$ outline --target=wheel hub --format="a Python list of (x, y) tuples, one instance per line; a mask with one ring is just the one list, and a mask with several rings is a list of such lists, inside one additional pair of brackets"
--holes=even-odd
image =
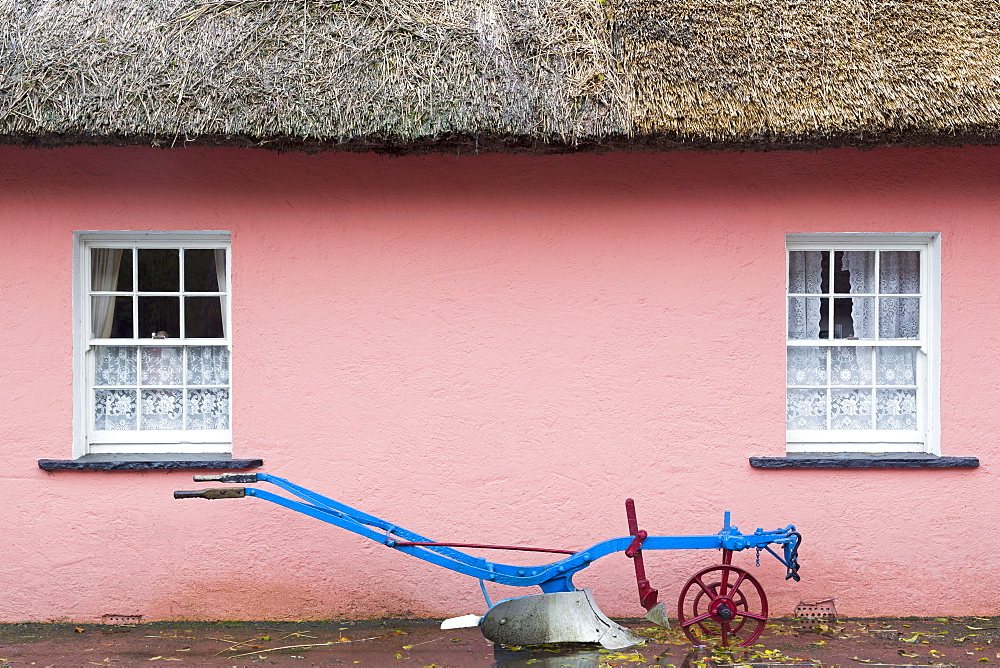
[(714, 621), (721, 623), (729, 622), (734, 618), (737, 607), (733, 600), (728, 597), (718, 597), (710, 603), (709, 611)]

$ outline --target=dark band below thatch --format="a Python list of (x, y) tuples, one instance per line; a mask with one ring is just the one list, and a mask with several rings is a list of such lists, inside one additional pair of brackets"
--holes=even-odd
[(544, 151), (620, 148), (773, 148), (851, 145), (1000, 143), (1000, 0), (358, 0), (5, 0), (0, 9), (0, 141), (21, 144), (219, 144), (287, 149)]

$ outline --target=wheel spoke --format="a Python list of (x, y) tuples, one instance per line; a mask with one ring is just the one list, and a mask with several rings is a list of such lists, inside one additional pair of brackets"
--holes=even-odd
[(750, 611), (737, 611), (735, 615), (755, 619), (761, 621), (767, 621), (767, 616), (762, 614), (749, 612)]
[(721, 625), (721, 645), (724, 647), (728, 647), (729, 624), (724, 621)]
[(710, 600), (714, 600), (718, 595), (710, 589), (701, 579), (700, 577), (695, 577), (694, 580), (705, 593), (709, 596)]
[(685, 620), (681, 622), (681, 627), (687, 627), (705, 620), (711, 618), (711, 612), (707, 612), (689, 620)]
[(730, 597), (734, 598), (739, 589), (740, 585), (743, 583), (746, 578), (747, 574), (746, 572), (741, 572), (737, 581), (732, 587)]

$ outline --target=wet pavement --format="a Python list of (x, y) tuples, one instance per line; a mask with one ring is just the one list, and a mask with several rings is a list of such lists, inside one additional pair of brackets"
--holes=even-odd
[(354, 622), (176, 622), (127, 625), (43, 623), (31, 624), (0, 624), (0, 667), (43, 666), (269, 666), (358, 665), (369, 666), (549, 668), (609, 668), (621, 666), (655, 666), (681, 668), (769, 668), (779, 666), (893, 666), (983, 666), (1000, 664), (1000, 617), (970, 617), (962, 618), (902, 618), (813, 621), (794, 619), (771, 620), (754, 646), (725, 651), (693, 647), (678, 630), (664, 630), (632, 619), (622, 623), (649, 638), (645, 645), (622, 651), (609, 651), (593, 645), (510, 647), (489, 643), (476, 628), (442, 631), (434, 621), (392, 620)]

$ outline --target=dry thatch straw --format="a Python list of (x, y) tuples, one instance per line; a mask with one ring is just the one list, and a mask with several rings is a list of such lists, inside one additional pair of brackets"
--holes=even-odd
[(659, 2), (655, 0), (629, 0), (615, 18), (622, 48), (622, 63), (631, 84), (630, 110), (638, 132), (662, 132), (720, 140), (739, 140), (752, 137), (962, 135), (998, 136), (1000, 117), (1000, 3), (985, 0), (693, 0), (686, 2)]
[(480, 140), (484, 148), (558, 150), (582, 146), (669, 147), (678, 145), (763, 147), (972, 141), (994, 143), (1000, 136), (1000, 0), (302, 0), (0, 0), (0, 140), (17, 143), (52, 142), (273, 145), (278, 147), (429, 150)]

